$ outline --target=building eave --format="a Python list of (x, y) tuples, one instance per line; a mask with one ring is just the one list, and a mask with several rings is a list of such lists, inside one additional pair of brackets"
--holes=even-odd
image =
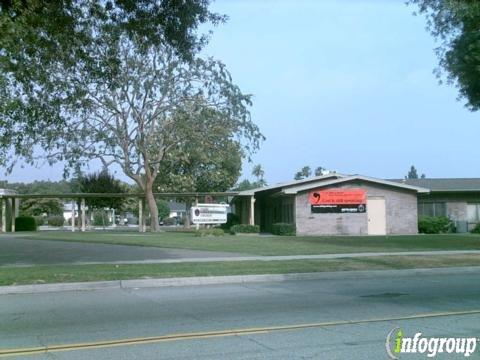
[(311, 184), (303, 186), (292, 187), (285, 190), (285, 194), (296, 194), (299, 192), (305, 191), (316, 188), (320, 188), (352, 181), (364, 181), (391, 187), (399, 188), (407, 190), (414, 191), (418, 193), (428, 193), (431, 191), (429, 189), (398, 183), (380, 179), (378, 179), (360, 175), (354, 175), (352, 176), (346, 177), (333, 180), (327, 181), (317, 184)]

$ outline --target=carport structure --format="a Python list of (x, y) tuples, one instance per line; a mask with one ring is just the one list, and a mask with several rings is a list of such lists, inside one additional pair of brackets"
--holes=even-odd
[[(0, 192), (1, 214), (1, 232), (7, 232), (7, 224), (11, 224), (11, 232), (15, 232), (15, 219), (21, 199), (31, 199), (35, 198), (39, 199), (52, 198), (72, 201), (72, 218), (71, 231), (75, 231), (75, 220), (77, 204), (80, 204), (79, 209), (81, 221), (80, 231), (86, 232), (86, 210), (85, 199), (92, 198), (134, 198), (138, 199), (139, 205), (138, 224), (139, 222), (139, 232), (146, 232), (145, 213), (145, 206), (146, 202), (144, 193), (86, 193), (54, 194), (18, 194), (8, 191)], [(239, 192), (184, 192), (180, 193), (154, 193), (155, 198), (166, 199), (190, 198), (198, 205), (199, 199), (208, 197), (211, 199), (219, 197), (227, 198), (235, 196)]]

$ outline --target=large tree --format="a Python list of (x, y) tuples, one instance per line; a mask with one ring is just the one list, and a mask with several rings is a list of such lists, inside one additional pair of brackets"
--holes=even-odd
[(146, 50), (139, 49), (137, 43), (125, 37), (116, 38), (106, 34), (106, 38), (92, 46), (92, 50), (104, 54), (115, 53), (119, 61), (113, 65), (118, 71), (109, 79), (92, 77), (82, 71), (59, 74), (60, 82), (64, 82), (66, 77), (75, 88), (81, 89), (82, 95), (77, 101), (65, 101), (60, 105), (63, 127), (51, 127), (40, 143), (51, 161), (63, 160), (72, 165), (86, 163), (93, 159), (99, 159), (106, 168), (116, 163), (145, 193), (152, 219), (151, 230), (158, 230), (158, 212), (153, 192), (155, 179), (159, 174), (167, 154), (174, 153), (181, 154), (185, 152), (192, 141), (214, 142), (225, 137), (235, 141), (230, 145), (241, 147), (247, 154), (257, 148), (262, 137), (257, 126), (251, 121), (249, 112), (250, 96), (244, 95), (232, 81), (231, 77), (223, 64), (210, 58), (205, 60), (197, 58), (189, 62), (183, 61), (170, 46), (162, 44), (151, 46)]
[[(181, 147), (176, 147), (166, 154), (154, 185), (155, 190), (161, 192), (221, 192), (229, 190), (236, 182), (240, 174), (244, 152), (238, 139), (231, 138), (235, 131), (233, 123), (226, 119), (224, 114), (208, 108), (200, 113), (192, 112), (186, 107), (187, 111), (182, 112), (180, 121), (185, 125), (177, 129), (179, 137), (186, 139)], [(186, 203), (188, 211), (194, 198), (183, 197), (176, 199)], [(185, 225), (189, 226), (189, 217), (187, 216)]]
[(88, 111), (89, 102), (84, 100), (86, 91), (82, 84), (74, 80), (82, 77), (107, 83), (111, 89), (121, 85), (114, 79), (123, 71), (121, 55), (116, 47), (104, 47), (105, 42), (116, 43), (120, 37), (136, 42), (136, 50), (145, 53), (151, 46), (168, 45), (179, 58), (185, 61), (191, 61), (206, 42), (206, 35), (198, 35), (197, 27), (204, 23), (218, 23), (224, 21), (225, 17), (208, 10), (209, 0), (184, 0), (180, 1), (164, 0), (72, 0), (58, 1), (36, 0), (0, 0), (0, 165), (11, 167), (15, 156), (30, 156), (34, 145), (49, 145), (53, 140), (54, 129), (64, 125), (66, 107), (73, 105)]
[[(152, 218), (152, 230), (158, 230), (157, 206), (153, 195), (153, 184), (161, 169), (166, 155), (172, 152), (181, 153), (192, 139), (200, 138), (206, 140), (227, 129), (229, 138), (247, 154), (257, 148), (261, 134), (249, 117), (250, 96), (243, 94), (233, 82), (223, 64), (210, 58), (201, 60), (197, 55), (204, 39), (196, 37), (193, 29), (199, 24), (206, 21), (218, 22), (223, 18), (207, 11), (208, 0), (164, 1), (70, 1), (56, 7), (53, 2), (33, 1), (6, 3), (0, 15), (0, 149), (0, 164), (11, 166), (16, 158), (21, 157), (31, 164), (38, 160), (34, 157), (39, 148), (47, 153), (49, 162), (66, 161), (67, 168), (84, 164), (93, 159), (100, 159), (105, 169), (116, 163), (145, 192)], [(188, 55), (178, 49), (181, 44), (171, 40), (176, 28), (156, 26), (171, 6), (180, 8), (176, 14), (191, 19), (181, 26), (190, 42)], [(215, 120), (211, 120), (198, 131), (190, 119), (203, 118), (210, 111)], [(150, 23), (152, 13), (155, 21)]]
[(419, 12), (426, 15), (428, 27), (432, 34), (441, 42), (436, 50), (440, 62), (436, 73), (440, 76), (445, 73), (448, 82), (458, 87), (461, 98), (465, 99), (467, 107), (475, 111), (480, 108), (480, 2), (475, 0), (410, 0), (409, 2), (418, 6)]

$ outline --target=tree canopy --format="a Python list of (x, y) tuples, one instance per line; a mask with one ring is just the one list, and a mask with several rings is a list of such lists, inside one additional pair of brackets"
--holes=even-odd
[(417, 170), (415, 167), (415, 166), (412, 165), (406, 177), (408, 179), (418, 179), (418, 175)]
[(56, 128), (63, 126), (65, 120), (64, 113), (71, 105), (88, 112), (89, 102), (85, 97), (86, 90), (82, 83), (75, 81), (81, 78), (107, 82), (110, 90), (121, 85), (115, 78), (122, 70), (120, 57), (124, 55), (115, 47), (104, 46), (111, 43), (115, 44), (121, 37), (136, 42), (136, 50), (144, 53), (153, 46), (167, 45), (182, 60), (191, 62), (208, 38), (197, 33), (198, 26), (204, 23), (217, 24), (225, 20), (224, 16), (208, 11), (209, 0), (185, 0), (181, 1), (163, 0), (94, 0), (90, 1), (2, 0), (0, 6), (0, 165), (13, 166), (12, 154), (23, 156), (32, 162), (31, 153), (36, 144), (42, 147), (52, 146)]
[(21, 194), (48, 194), (61, 193), (59, 194), (75, 192), (74, 188), (75, 184), (75, 180), (73, 178), (72, 180), (50, 181), (36, 181), (29, 183), (9, 183), (6, 181), (0, 181), (0, 188), (4, 188), (14, 190)]
[(311, 170), (310, 166), (304, 166), (304, 167), (294, 175), (294, 180), (299, 180), (304, 179), (310, 177), (312, 173)]
[(260, 164), (258, 164), (253, 167), (251, 174), (255, 179), (256, 180), (252, 181), (245, 179), (240, 182), (235, 186), (234, 190), (239, 191), (249, 190), (251, 189), (260, 188), (266, 186), (267, 186), (267, 182), (264, 177), (265, 176), (265, 172)]
[[(126, 188), (107, 171), (103, 171), (89, 174), (80, 179), (80, 188), (82, 193), (126, 193)], [(106, 208), (121, 209), (124, 202), (124, 198), (104, 197), (106, 198), (86, 198), (85, 201), (87, 206), (92, 209), (101, 209)]]
[(184, 126), (177, 128), (178, 137), (186, 139), (182, 146), (174, 147), (171, 152), (166, 153), (155, 181), (155, 191), (164, 192), (219, 192), (226, 191), (234, 185), (240, 175), (243, 153), (240, 143), (232, 138), (232, 129), (226, 123), (221, 114), (211, 109), (207, 109), (196, 116), (181, 114)]
[[(405, 177), (405, 179), (417, 179), (419, 178), (417, 170), (415, 167), (415, 166), (412, 165), (409, 171)], [(421, 178), (423, 179), (427, 177), (426, 176), (423, 172), (420, 177)]]
[(20, 208), (20, 213), (31, 216), (40, 216), (44, 214), (53, 215), (63, 215), (63, 204), (57, 199), (49, 199), (51, 198), (43, 199), (26, 199), (21, 201)]
[[(18, 156), (33, 164), (39, 160), (35, 156), (37, 147), (47, 153), (48, 162), (65, 161), (68, 168), (78, 168), (93, 160), (100, 160), (105, 169), (115, 164), (145, 192), (152, 220), (151, 230), (158, 229), (158, 210), (153, 194), (154, 181), (169, 164), (174, 168), (181, 169), (200, 147), (207, 149), (202, 160), (206, 167), (197, 170), (212, 175), (219, 169), (226, 172), (210, 178), (196, 176), (194, 187), (206, 189), (225, 187), (235, 182), (241, 158), (255, 151), (263, 137), (250, 117), (251, 96), (242, 93), (223, 64), (213, 58), (200, 58), (198, 51), (206, 39), (193, 31), (203, 22), (220, 22), (223, 18), (208, 11), (208, 0), (189, 0), (178, 2), (169, 0), (147, 1), (118, 0), (114, 1), (71, 1), (62, 5), (33, 0), (5, 4), (0, 15), (0, 29), (7, 33), (0, 41), (0, 165), (12, 165)], [(213, 158), (219, 159), (218, 150), (232, 156), (223, 156), (221, 167), (212, 168)], [(50, 10), (59, 18), (49, 23)], [(173, 19), (164, 19), (171, 9)], [(171, 21), (180, 27), (171, 26)]]
[(158, 214), (159, 218), (162, 219), (168, 218), (170, 214), (170, 208), (168, 203), (169, 202), (163, 199), (159, 199), (157, 200)]
[[(137, 43), (126, 38), (112, 39), (108, 33), (105, 39), (90, 50), (102, 53), (115, 52), (120, 60), (113, 66), (121, 70), (110, 80), (90, 76), (84, 72), (62, 74), (58, 82), (63, 84), (67, 82), (77, 89), (81, 89), (82, 96), (75, 101), (65, 98), (60, 105), (63, 126), (54, 126), (43, 132), (44, 136), (39, 139), (33, 136), (23, 139), (22, 149), (28, 149), (22, 156), (33, 161), (31, 148), (27, 145), (40, 144), (47, 153), (49, 161), (65, 161), (71, 165), (85, 164), (94, 159), (100, 159), (105, 169), (116, 163), (146, 194), (154, 230), (159, 228), (156, 205), (153, 195), (153, 183), (168, 158), (187, 157), (198, 151), (190, 146), (202, 143), (203, 148), (210, 146), (210, 151), (205, 154), (211, 157), (219, 150), (232, 155), (223, 165), (238, 167), (241, 159), (238, 155), (249, 154), (257, 149), (262, 136), (258, 128), (251, 120), (248, 108), (251, 103), (249, 95), (244, 95), (233, 82), (231, 76), (222, 63), (210, 58), (206, 59), (196, 58), (189, 62), (183, 61), (171, 47), (163, 44), (150, 47), (146, 52), (139, 48)], [(219, 184), (199, 184), (208, 190)], [(239, 175), (227, 179), (232, 185)], [(35, 116), (30, 114), (30, 120), (35, 122)], [(215, 181), (224, 181), (220, 175)], [(196, 179), (201, 183), (202, 178)]]
[(440, 44), (436, 51), (439, 58), (439, 67), (436, 71), (438, 75), (446, 74), (447, 81), (459, 88), (459, 98), (466, 99), (466, 106), (474, 111), (480, 109), (480, 2), (469, 0), (410, 0), (409, 3), (418, 6), (419, 13), (426, 15), (428, 28)]

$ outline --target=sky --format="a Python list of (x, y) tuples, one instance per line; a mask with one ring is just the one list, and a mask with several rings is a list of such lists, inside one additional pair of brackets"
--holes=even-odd
[[(465, 109), (463, 100), (457, 101), (458, 92), (453, 86), (441, 85), (433, 72), (438, 63), (434, 50), (437, 44), (425, 28), (426, 20), (421, 16), (413, 16), (415, 8), (400, 0), (218, 0), (212, 4), (212, 10), (229, 16), (228, 22), (217, 27), (204, 53), (223, 61), (244, 93), (253, 94), (252, 118), (266, 138), (250, 163), (244, 162), (242, 178), (251, 178), (250, 174), (253, 164), (261, 164), (265, 171), (267, 182), (271, 184), (292, 179), (295, 172), (305, 165), (315, 168), (319, 166), (345, 174), (359, 174), (382, 178), (403, 178), (412, 164), (428, 177), (480, 177), (475, 159), (480, 125), (480, 115)], [(63, 168), (58, 165), (39, 169), (17, 167), (5, 178), (9, 181), (60, 180)], [(98, 169), (98, 164), (92, 164), (91, 170)]]

